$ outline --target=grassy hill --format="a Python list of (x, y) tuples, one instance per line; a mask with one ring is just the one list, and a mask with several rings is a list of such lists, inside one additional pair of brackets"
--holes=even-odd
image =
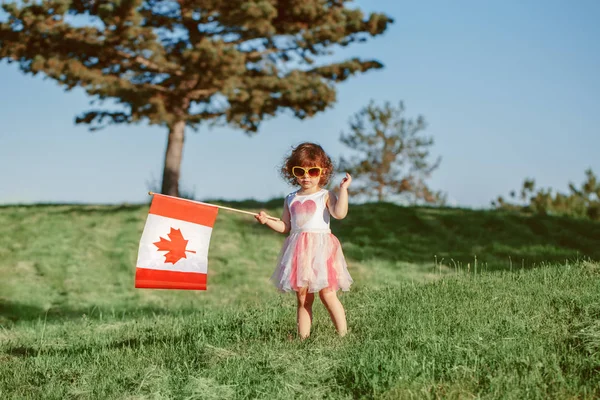
[[(146, 205), (105, 206), (47, 205), (0, 207), (0, 390), (0, 398), (469, 398), (596, 398), (600, 394), (600, 224), (582, 220), (457, 209), (410, 208), (386, 204), (353, 205), (346, 220), (332, 222), (332, 228), (341, 241), (355, 282), (351, 292), (340, 295), (348, 313), (349, 333), (343, 340), (336, 337), (323, 306), (316, 302), (314, 334), (304, 343), (295, 338), (295, 297), (278, 295), (268, 283), (283, 237), (256, 223), (252, 217), (221, 210), (212, 236), (209, 257), (209, 289), (205, 292), (139, 290), (132, 288), (137, 248), (148, 210)], [(267, 208), (274, 216), (280, 214), (280, 199), (267, 203), (239, 202), (227, 204), (247, 209)]]

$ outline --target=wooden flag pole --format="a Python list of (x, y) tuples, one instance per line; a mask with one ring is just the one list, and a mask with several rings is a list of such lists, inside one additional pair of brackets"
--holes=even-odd
[[(256, 216), (260, 214), (256, 213), (255, 213), (228, 207), (211, 204), (192, 200), (184, 199), (178, 197), (167, 195), (160, 194), (150, 191), (149, 190), (148, 194), (151, 195), (157, 194), (161, 196), (172, 198), (180, 199), (192, 202), (194, 203), (206, 205), (223, 209), (240, 213)], [(275, 217), (269, 216), (266, 217), (271, 220), (280, 221), (280, 219)]]

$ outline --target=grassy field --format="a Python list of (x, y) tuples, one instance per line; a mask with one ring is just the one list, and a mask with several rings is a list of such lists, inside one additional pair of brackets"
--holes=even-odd
[[(563, 218), (522, 216), (506, 213), (455, 209), (409, 208), (386, 204), (352, 206), (348, 218), (332, 224), (348, 258), (349, 269), (356, 282), (351, 291), (340, 296), (348, 313), (349, 335), (338, 339), (322, 305), (316, 302), (313, 336), (302, 343), (295, 336), (295, 297), (277, 294), (268, 283), (283, 237), (257, 224), (252, 217), (220, 211), (212, 237), (209, 258), (209, 289), (205, 292), (142, 290), (132, 288), (137, 248), (147, 214), (147, 206), (104, 206), (48, 205), (0, 207), (0, 336), (0, 398), (197, 399), (379, 398), (388, 399), (437, 398), (599, 398), (600, 386), (600, 224)], [(276, 216), (280, 211), (280, 200), (264, 205)], [(243, 202), (229, 205), (257, 210), (262, 204)]]

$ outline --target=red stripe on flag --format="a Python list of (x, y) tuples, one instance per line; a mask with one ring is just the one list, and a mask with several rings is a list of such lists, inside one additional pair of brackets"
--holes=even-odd
[(207, 284), (207, 275), (203, 273), (184, 272), (176, 271), (160, 270), (141, 268), (136, 268), (135, 284), (135, 288), (168, 289), (202, 290), (206, 290)]
[(218, 212), (218, 207), (195, 203), (184, 199), (164, 196), (155, 193), (149, 210), (149, 214), (153, 214), (161, 216), (203, 225), (209, 227), (213, 228)]

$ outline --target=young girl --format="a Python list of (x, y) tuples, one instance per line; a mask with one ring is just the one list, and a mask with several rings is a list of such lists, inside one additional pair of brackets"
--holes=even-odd
[(353, 180), (347, 172), (340, 185), (339, 198), (332, 192), (322, 188), (329, 180), (333, 171), (331, 159), (319, 145), (312, 143), (303, 143), (294, 148), (290, 156), (286, 158), (280, 173), (290, 184), (301, 187), (286, 197), (281, 221), (270, 219), (263, 210), (255, 217), (259, 222), (280, 233), (291, 233), (285, 241), (278, 258), (278, 264), (271, 279), (279, 290), (285, 292), (295, 291), (297, 296), (297, 324), (299, 336), (303, 339), (309, 337), (312, 320), (312, 305), (316, 291), (327, 309), (339, 335), (344, 336), (347, 331), (345, 311), (336, 294), (337, 289), (348, 291), (353, 281), (348, 272), (346, 262), (339, 242), (329, 229), (330, 215), (337, 219), (343, 219), (348, 213), (348, 188)]

